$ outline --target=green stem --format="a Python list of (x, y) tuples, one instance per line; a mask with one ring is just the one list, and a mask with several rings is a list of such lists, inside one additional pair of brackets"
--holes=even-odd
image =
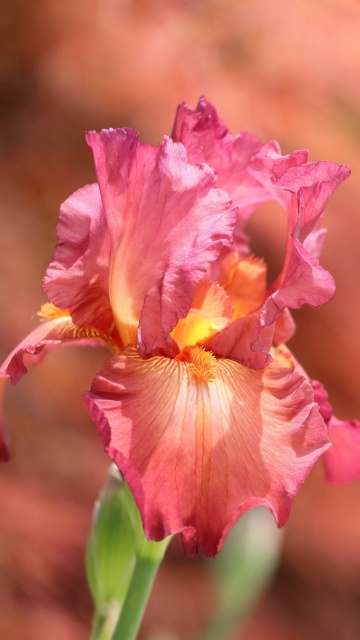
[(131, 580), (115, 630), (111, 640), (135, 640), (141, 623), (142, 619), (151, 591), (153, 583), (167, 547), (170, 541), (171, 536), (161, 542), (146, 542), (143, 549), (143, 553), (139, 553)]
[(101, 615), (103, 616), (96, 615), (96, 616), (93, 622), (93, 627), (91, 636), (89, 640), (111, 640), (112, 636), (112, 626), (108, 622), (107, 616)]

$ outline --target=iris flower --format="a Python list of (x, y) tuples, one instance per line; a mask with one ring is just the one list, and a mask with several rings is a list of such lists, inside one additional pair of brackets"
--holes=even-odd
[[(27, 370), (23, 358), (36, 362), (42, 351), (69, 342), (108, 346), (112, 354), (96, 377), (84, 398), (109, 456), (116, 462), (134, 494), (148, 539), (157, 540), (180, 531), (188, 556), (200, 551), (212, 557), (218, 553), (231, 527), (246, 510), (266, 504), (281, 527), (287, 520), (294, 497), (318, 457), (325, 454), (329, 478), (340, 483), (359, 476), (359, 424), (336, 421), (320, 383), (312, 383), (284, 344), (293, 333), (294, 323), (289, 312), (305, 303), (315, 306), (329, 301), (335, 293), (333, 278), (317, 262), (325, 232), (317, 224), (330, 195), (350, 173), (346, 167), (327, 162), (308, 163), (305, 150), (282, 156), (277, 143), (262, 144), (256, 137), (247, 133), (231, 136), (212, 105), (202, 98), (196, 109), (180, 104), (171, 137), (165, 137), (157, 148), (141, 142), (132, 129), (111, 129), (85, 135), (94, 157), (97, 182), (78, 190), (61, 205), (56, 252), (42, 284), (48, 300), (39, 313), (42, 322), (10, 355), (2, 366), (2, 376), (16, 383)], [(244, 225), (259, 204), (276, 199), (288, 215), (287, 247), (283, 268), (276, 281), (267, 287), (265, 261), (251, 254)], [(328, 452), (333, 433), (340, 434), (332, 453)], [(2, 459), (8, 456), (3, 428)], [(349, 479), (348, 456), (354, 461)]]

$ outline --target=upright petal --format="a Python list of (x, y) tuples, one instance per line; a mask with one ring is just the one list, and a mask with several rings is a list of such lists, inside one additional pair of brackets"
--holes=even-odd
[(328, 302), (335, 294), (335, 286), (332, 276), (318, 263), (318, 258), (325, 233), (317, 227), (318, 221), (329, 198), (334, 191), (349, 175), (349, 168), (326, 162), (296, 164), (291, 156), (276, 161), (273, 166), (273, 179), (276, 190), (276, 196), (286, 207), (288, 215), (288, 239), (284, 266), (280, 275), (269, 289), (267, 298), (259, 315), (259, 322), (251, 339), (252, 349), (256, 351), (263, 350), (265, 343), (264, 332), (269, 336), (269, 328), (275, 329), (275, 324), (288, 309), (298, 309), (305, 303), (315, 306)]
[(171, 349), (172, 343), (169, 335), (179, 319), (187, 314), (197, 285), (223, 247), (231, 243), (236, 214), (225, 192), (213, 188), (215, 174), (207, 165), (190, 165), (183, 145), (166, 138), (157, 148), (139, 142), (137, 135), (131, 130), (121, 129), (87, 133), (87, 140), (93, 151), (98, 179), (111, 240), (110, 299), (117, 325), (124, 344), (135, 343), (139, 324), (138, 338), (141, 351), (144, 355)]
[(243, 132), (235, 136), (230, 134), (224, 122), (220, 119), (214, 106), (203, 97), (201, 97), (195, 110), (182, 102), (178, 107), (172, 133), (172, 138), (183, 143), (188, 151), (190, 159), (197, 162), (204, 161), (214, 169), (218, 178), (218, 185), (227, 191), (232, 199), (238, 205), (242, 229), (245, 221), (259, 204), (272, 198), (270, 179), (266, 180), (258, 179), (262, 170), (269, 176), (269, 168), (264, 164), (263, 168), (254, 172), (249, 170), (254, 158), (258, 156), (265, 157), (269, 154), (278, 157), (279, 149), (276, 143), (265, 145), (254, 135), (247, 132)]
[[(298, 151), (286, 156), (281, 156), (279, 146), (274, 142), (264, 145), (256, 138), (246, 133), (232, 136), (211, 104), (202, 97), (195, 110), (182, 103), (178, 109), (173, 130), (173, 139), (183, 141), (191, 158), (203, 159), (213, 167), (218, 179), (217, 184), (228, 192), (239, 210), (239, 219), (234, 234), (234, 245), (246, 256), (246, 241), (244, 237), (244, 224), (259, 203), (269, 200), (277, 200), (284, 206), (289, 220), (287, 249), (284, 267), (279, 277), (271, 287), (251, 340), (253, 350), (257, 353), (267, 347), (264, 332), (269, 335), (286, 308), (298, 308), (304, 303), (318, 305), (330, 300), (336, 290), (331, 275), (320, 266), (318, 260), (325, 232), (318, 228), (318, 220), (331, 194), (350, 173), (347, 167), (325, 162), (307, 163), (307, 151)], [(234, 328), (228, 328), (227, 335), (234, 333)], [(242, 329), (242, 322), (237, 326)]]
[(275, 307), (281, 310), (286, 307), (298, 308), (304, 303), (316, 306), (330, 300), (336, 291), (331, 275), (320, 266), (317, 259), (323, 238), (323, 232), (318, 229), (317, 223), (331, 195), (342, 182), (351, 174), (347, 167), (328, 162), (308, 163), (293, 167), (279, 162), (273, 167), (273, 177), (274, 183), (278, 189), (287, 192), (284, 200), (287, 205), (289, 221), (287, 248), (284, 267), (277, 281), (273, 286), (273, 292), (268, 302), (266, 312), (272, 317)]
[(110, 304), (109, 293), (110, 239), (103, 210), (98, 184), (92, 184), (80, 189), (70, 196), (61, 206), (57, 231), (58, 241), (54, 257), (48, 268), (43, 283), (43, 288), (49, 298), (57, 307), (69, 309), (75, 323), (79, 326), (96, 328), (111, 335), (115, 338), (117, 334)]
[(230, 528), (246, 510), (261, 504), (266, 505), (273, 513), (279, 526), (283, 525), (289, 515), (292, 499), (315, 461), (329, 446), (326, 427), (314, 402), (310, 384), (297, 373), (274, 364), (261, 371), (251, 370), (230, 360), (218, 359), (200, 347), (194, 347), (175, 360), (159, 357), (143, 360), (133, 349), (109, 360), (94, 381), (91, 392), (84, 397), (99, 430), (106, 450), (120, 468), (130, 486), (142, 515), (145, 531), (150, 539), (159, 540), (171, 533), (180, 532), (188, 555), (201, 551), (212, 557), (218, 553)]

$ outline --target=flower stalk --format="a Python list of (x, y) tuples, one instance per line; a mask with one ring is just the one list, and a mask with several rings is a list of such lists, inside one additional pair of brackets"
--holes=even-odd
[(171, 538), (171, 536), (160, 542), (148, 542), (144, 544), (143, 549), (137, 556), (135, 567), (122, 609), (113, 635), (111, 640), (135, 640), (142, 620), (157, 572), (162, 561), (167, 547)]
[(95, 506), (95, 517), (87, 549), (86, 564), (89, 586), (94, 600), (95, 610), (91, 640), (131, 640), (136, 638), (156, 574), (171, 538), (166, 538), (160, 543), (148, 541), (144, 533), (140, 516), (132, 495), (115, 465), (111, 464), (108, 479)]

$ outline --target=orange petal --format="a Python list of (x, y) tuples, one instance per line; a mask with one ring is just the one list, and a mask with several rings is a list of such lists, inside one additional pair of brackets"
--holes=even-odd
[(211, 283), (208, 278), (204, 278), (199, 284), (196, 290), (190, 311), (185, 318), (180, 319), (171, 334), (172, 338), (178, 345), (180, 349), (200, 343), (205, 341), (227, 326), (231, 320), (233, 312), (233, 308), (229, 299), (224, 289), (216, 283)]
[(266, 265), (262, 259), (251, 256), (249, 258), (238, 260), (237, 253), (235, 252), (227, 255), (222, 264), (219, 277), (219, 281), (225, 289), (229, 296), (234, 307), (233, 320), (243, 317), (259, 309), (265, 300), (266, 286)]

